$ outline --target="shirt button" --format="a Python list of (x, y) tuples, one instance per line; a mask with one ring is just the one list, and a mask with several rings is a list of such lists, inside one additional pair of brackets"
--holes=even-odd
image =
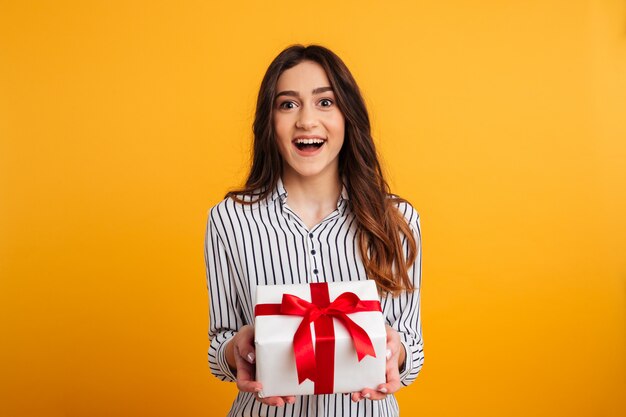
[(314, 269), (313, 272), (314, 274), (318, 274), (319, 270), (318, 272), (318, 269)]
[(311, 254), (314, 255), (316, 254), (316, 252), (313, 248), (313, 250), (311, 250)]
[(309, 237), (312, 238), (314, 237), (313, 233), (309, 233)]

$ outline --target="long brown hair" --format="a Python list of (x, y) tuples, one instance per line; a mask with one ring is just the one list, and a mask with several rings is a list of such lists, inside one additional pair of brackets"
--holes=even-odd
[[(408, 268), (415, 261), (417, 254), (416, 241), (405, 218), (397, 207), (397, 203), (406, 201), (391, 194), (382, 172), (372, 137), (369, 116), (358, 85), (342, 60), (327, 48), (317, 45), (293, 45), (282, 51), (270, 64), (260, 85), (253, 128), (254, 136), (252, 166), (244, 189), (232, 191), (226, 195), (245, 205), (267, 197), (276, 186), (282, 171), (282, 160), (274, 137), (273, 114), (277, 80), (283, 72), (304, 61), (311, 61), (323, 66), (336, 97), (337, 104), (345, 119), (345, 134), (344, 143), (339, 155), (339, 174), (343, 179), (349, 195), (349, 203), (358, 223), (358, 238), (360, 251), (368, 277), (375, 280), (381, 291), (396, 294), (402, 290), (413, 291), (413, 286), (408, 274)], [(408, 256), (404, 257), (401, 239), (402, 235), (408, 241)], [(250, 198), (241, 199), (242, 195)]]

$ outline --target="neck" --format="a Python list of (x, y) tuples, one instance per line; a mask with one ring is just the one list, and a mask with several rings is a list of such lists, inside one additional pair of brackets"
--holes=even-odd
[(307, 178), (295, 175), (291, 175), (287, 172), (283, 172), (283, 184), (288, 194), (288, 204), (305, 222), (310, 228), (326, 216), (336, 209), (337, 203), (342, 190), (342, 184), (337, 172), (323, 176), (318, 176), (314, 178)]
[(342, 189), (342, 184), (338, 175), (328, 178), (316, 178), (312, 179), (283, 175), (283, 184), (288, 193), (290, 203), (296, 201), (317, 206), (328, 205), (335, 206)]

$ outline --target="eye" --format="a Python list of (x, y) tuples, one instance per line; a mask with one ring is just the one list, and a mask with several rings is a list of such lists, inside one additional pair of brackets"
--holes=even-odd
[(321, 101), (319, 102), (322, 107), (328, 107), (332, 106), (333, 102), (332, 100), (328, 99), (324, 98), (326, 99), (319, 100)]
[(285, 101), (281, 103), (280, 103), (278, 107), (281, 109), (292, 109), (296, 107), (295, 103), (291, 101)]

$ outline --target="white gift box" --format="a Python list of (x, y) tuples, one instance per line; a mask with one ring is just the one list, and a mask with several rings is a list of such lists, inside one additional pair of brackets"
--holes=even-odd
[[(263, 389), (261, 396), (305, 395), (330, 392), (341, 393), (358, 392), (365, 388), (375, 389), (379, 385), (386, 382), (386, 333), (384, 319), (377, 303), (379, 299), (375, 281), (362, 281), (340, 282), (333, 283), (259, 286), (256, 289), (255, 345), (256, 349), (256, 380), (262, 383)], [(318, 289), (327, 288), (328, 299), (331, 303), (339, 297), (344, 298), (351, 292), (368, 305), (377, 305), (376, 311), (359, 311), (346, 314), (348, 318), (365, 331), (371, 340), (375, 357), (368, 355), (359, 360), (353, 338), (344, 324), (345, 320), (332, 315), (332, 331), (334, 331), (334, 356), (328, 360), (328, 356), (332, 351), (326, 350), (327, 355), (315, 360), (315, 373), (325, 369), (322, 376), (314, 377), (318, 382), (306, 379), (300, 384), (294, 350), (294, 337), (304, 318), (298, 315), (286, 315), (278, 311), (283, 302), (283, 295), (287, 294), (298, 297), (307, 304), (312, 302), (312, 285)], [(316, 354), (324, 352), (324, 347), (320, 348), (315, 336), (315, 324), (310, 322), (309, 326), (312, 336), (312, 347)], [(274, 307), (273, 312), (266, 315), (259, 315), (260, 305)], [(323, 385), (322, 380), (328, 381)], [(303, 325), (303, 332), (307, 326)]]

